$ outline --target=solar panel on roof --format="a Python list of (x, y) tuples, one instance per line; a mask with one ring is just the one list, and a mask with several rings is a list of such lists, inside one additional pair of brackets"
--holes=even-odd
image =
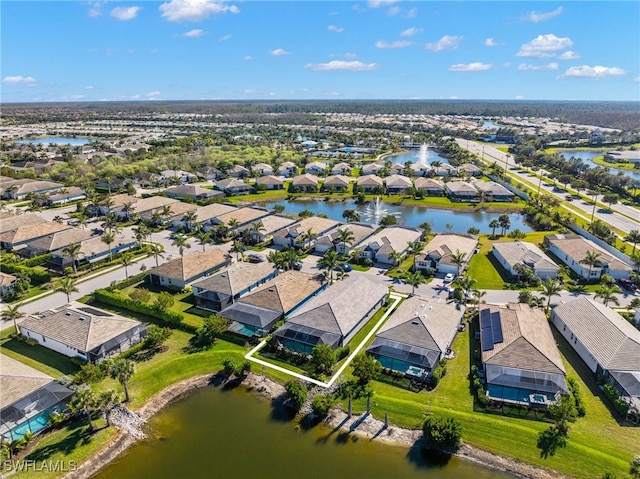
[(483, 351), (489, 351), (494, 349), (493, 336), (491, 327), (481, 329), (481, 342)]
[(490, 309), (486, 308), (488, 309), (483, 309), (480, 313), (480, 328), (486, 328), (491, 326), (491, 313)]
[(491, 326), (493, 333), (493, 343), (502, 343), (504, 339), (503, 338), (503, 333), (501, 325), (500, 317), (500, 313), (498, 312), (491, 315)]

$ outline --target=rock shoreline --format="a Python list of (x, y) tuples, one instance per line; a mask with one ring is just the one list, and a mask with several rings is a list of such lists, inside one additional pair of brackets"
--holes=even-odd
[[(383, 422), (370, 415), (353, 415), (350, 419), (344, 411), (334, 408), (323, 422), (326, 426), (351, 434), (355, 434), (369, 439), (409, 448), (413, 447), (422, 435), (421, 431), (400, 428), (390, 424), (386, 428)], [(508, 458), (484, 451), (463, 443), (455, 455), (480, 465), (528, 479), (559, 479), (568, 477), (553, 471), (548, 471)], [(172, 402), (180, 399), (199, 389), (216, 384), (214, 375), (201, 375), (175, 384), (168, 387), (153, 397), (137, 412), (143, 419), (147, 420)], [(79, 466), (77, 470), (65, 475), (63, 479), (89, 479), (127, 450), (132, 445), (138, 440), (124, 432), (119, 432), (117, 436), (100, 452)], [(285, 387), (259, 374), (249, 373), (240, 385), (266, 398), (277, 398), (285, 393)]]

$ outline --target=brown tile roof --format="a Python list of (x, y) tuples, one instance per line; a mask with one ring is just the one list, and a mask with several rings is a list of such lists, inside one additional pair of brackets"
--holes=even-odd
[(226, 263), (230, 261), (230, 256), (225, 252), (218, 248), (213, 248), (204, 252), (198, 251), (186, 255), (167, 262), (151, 269), (148, 273), (168, 278), (185, 281), (218, 267), (223, 267)]
[(4, 408), (11, 405), (53, 381), (53, 378), (37, 370), (3, 354), (0, 354), (0, 390), (3, 392), (0, 395), (0, 408)]
[(321, 275), (315, 275), (293, 270), (284, 272), (275, 278), (270, 280), (250, 294), (238, 300), (239, 303), (244, 303), (274, 311), (278, 311), (284, 313), (288, 312), (306, 298), (323, 286), (323, 280)]
[(304, 174), (298, 175), (293, 178), (292, 183), (293, 186), (317, 186), (319, 181), (317, 176), (312, 174), (306, 173)]
[(632, 268), (591, 241), (577, 235), (568, 235), (564, 237), (561, 235), (548, 235), (545, 240), (559, 249), (576, 261), (580, 261), (586, 257), (587, 253), (594, 250), (600, 253), (600, 260), (605, 263), (608, 263), (608, 269), (616, 271), (626, 271), (631, 272)]
[(137, 212), (141, 214), (149, 212), (153, 210), (162, 209), (166, 205), (170, 205), (174, 210), (173, 205), (179, 203), (179, 200), (174, 199), (161, 196), (151, 196), (151, 197), (139, 199), (133, 206), (133, 211)]
[(32, 224), (18, 227), (10, 231), (0, 233), (0, 241), (10, 244), (18, 244), (50, 234), (52, 234), (72, 228), (68, 225), (48, 221), (47, 222)]
[(65, 230), (53, 233), (33, 240), (28, 242), (28, 247), (39, 250), (51, 252), (59, 249), (64, 248), (73, 243), (79, 243), (92, 237), (93, 235), (92, 231), (78, 228), (70, 228)]
[(224, 270), (213, 274), (202, 280), (192, 286), (205, 290), (227, 294), (231, 296), (237, 294), (252, 285), (273, 273), (274, 273), (274, 267), (271, 263), (265, 262), (257, 263), (241, 262), (237, 262)]
[(0, 234), (22, 227), (35, 224), (41, 224), (47, 222), (43, 217), (34, 213), (26, 213), (17, 215), (6, 212), (0, 219)]
[(459, 252), (463, 253), (467, 261), (471, 258), (478, 244), (478, 238), (474, 235), (451, 233), (442, 233), (437, 235), (427, 244), (416, 258), (416, 260), (423, 260), (429, 257), (436, 259), (441, 263), (456, 266), (451, 259), (453, 254)]
[(361, 176), (357, 178), (357, 186), (383, 186), (383, 179), (378, 176), (374, 174), (369, 175)]
[(214, 203), (209, 205), (197, 208), (196, 213), (198, 222), (205, 222), (224, 214), (239, 209), (235, 206), (218, 203)]
[(324, 182), (324, 186), (335, 186), (348, 187), (350, 182), (352, 181), (352, 178), (342, 175), (332, 175), (327, 178)]
[(221, 215), (216, 218), (215, 221), (227, 225), (234, 218), (237, 220), (239, 225), (242, 225), (256, 221), (270, 214), (269, 211), (263, 209), (248, 207), (243, 207)]

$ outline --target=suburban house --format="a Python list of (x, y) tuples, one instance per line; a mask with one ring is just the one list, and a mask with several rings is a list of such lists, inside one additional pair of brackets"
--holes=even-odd
[(401, 175), (405, 172), (406, 168), (403, 164), (395, 163), (390, 165), (388, 169), (389, 173), (388, 174), (392, 176), (395, 175)]
[(421, 231), (414, 228), (396, 226), (392, 227), (384, 228), (374, 235), (361, 242), (355, 249), (359, 257), (369, 259), (373, 261), (391, 265), (395, 264), (397, 261), (396, 257), (403, 254), (408, 248), (408, 244), (419, 239), (421, 235)]
[(221, 199), (225, 197), (224, 193), (192, 184), (186, 184), (182, 185), (174, 186), (165, 190), (164, 193), (168, 198), (187, 199), (194, 201), (202, 201), (217, 197)]
[(431, 166), (426, 163), (419, 161), (410, 165), (410, 169), (414, 177), (424, 177), (430, 174), (432, 170)]
[(15, 285), (18, 281), (17, 277), (8, 273), (0, 272), (0, 298), (4, 297), (5, 295), (10, 293)]
[(369, 163), (364, 165), (363, 165), (360, 171), (360, 174), (364, 176), (373, 174), (377, 174), (382, 170), (383, 166), (383, 165), (376, 163)]
[(500, 184), (496, 182), (490, 181), (474, 181), (473, 185), (480, 193), (484, 193), (487, 198), (491, 201), (513, 201), (515, 195), (508, 189)]
[(298, 172), (298, 166), (294, 163), (290, 161), (285, 161), (278, 167), (278, 171), (279, 175), (289, 178), (297, 174)]
[(143, 340), (146, 336), (147, 326), (140, 322), (103, 310), (88, 306), (82, 303), (73, 302), (39, 314), (29, 316), (20, 324), (21, 334), (28, 338), (34, 339), (42, 346), (69, 357), (77, 357), (93, 363), (118, 355)]
[[(573, 271), (581, 277), (588, 280), (600, 278), (602, 274), (607, 274), (611, 276), (615, 279), (628, 278), (632, 272), (632, 268), (593, 242), (575, 234), (557, 234), (545, 236), (544, 242), (548, 249), (553, 254)], [(588, 254), (596, 253), (598, 255), (597, 264), (590, 266), (582, 262)]]
[(613, 163), (629, 162), (630, 163), (640, 163), (640, 151), (634, 150), (623, 150), (619, 151), (607, 151), (604, 156), (605, 161)]
[(2, 190), (2, 197), (6, 199), (15, 200), (21, 200), (32, 194), (35, 195), (41, 195), (50, 194), (64, 188), (63, 184), (50, 181), (29, 179), (23, 180), (15, 180), (13, 179), (5, 181), (6, 177), (2, 177), (3, 179), (0, 183)]
[(192, 285), (195, 304), (197, 308), (210, 311), (218, 312), (232, 304), (239, 298), (248, 293), (262, 284), (278, 275), (279, 270), (270, 263), (266, 262), (257, 263), (243, 262), (238, 262), (223, 270), (213, 274), (202, 280)]
[[(130, 249), (136, 246), (137, 241), (132, 233), (120, 233), (114, 235), (114, 241), (109, 245), (102, 241), (102, 236), (93, 236), (80, 242), (80, 249), (76, 264), (92, 263), (104, 259)], [(52, 269), (58, 271), (63, 272), (66, 267), (73, 267), (73, 260), (65, 255), (62, 248), (52, 251), (52, 257), (47, 262), (47, 266)]]
[(481, 176), (482, 174), (482, 169), (477, 166), (473, 164), (469, 163), (464, 163), (466, 164), (459, 165), (457, 168), (458, 174), (465, 174), (471, 176)]
[(216, 225), (224, 225), (232, 229), (232, 223), (236, 223), (234, 227), (238, 232), (240, 232), (271, 213), (268, 210), (255, 207), (242, 207), (220, 215), (211, 220), (211, 224)]
[(384, 182), (387, 190), (388, 195), (397, 194), (406, 194), (413, 185), (411, 179), (405, 176), (398, 174), (394, 174), (384, 178)]
[(24, 249), (28, 250), (26, 256), (31, 257), (52, 252), (59, 249), (63, 249), (73, 243), (80, 243), (94, 236), (92, 230), (85, 230), (77, 228), (70, 228), (28, 241)]
[(305, 165), (304, 169), (305, 173), (317, 176), (323, 176), (327, 168), (327, 164), (322, 162), (318, 162), (314, 161), (309, 163)]
[[(179, 201), (171, 205), (167, 215), (162, 216), (162, 224), (171, 225), (177, 221), (181, 221), (187, 213), (194, 212), (198, 209), (198, 205), (192, 203), (188, 203)], [(149, 220), (153, 221), (155, 211), (149, 218)], [(164, 213), (162, 210), (159, 212)]]
[[(128, 210), (136, 203), (140, 200), (140, 198), (124, 194), (108, 196), (108, 201), (109, 202), (95, 205), (88, 204), (90, 205), (88, 207), (93, 215), (105, 215), (112, 211), (117, 213), (122, 211), (123, 207), (127, 205), (126, 209)], [(119, 214), (119, 216), (127, 217), (129, 220), (132, 216), (132, 211), (126, 211), (122, 214)]]
[[(332, 229), (327, 233), (318, 238), (315, 242), (315, 251), (318, 253), (323, 253), (327, 250), (333, 248), (339, 253), (347, 257), (351, 250), (376, 232), (377, 226), (364, 223), (349, 223), (340, 227)], [(351, 243), (345, 243), (340, 241), (340, 230), (345, 230), (350, 231), (353, 236)]]
[(343, 175), (333, 175), (326, 178), (324, 182), (322, 187), (323, 191), (338, 192), (344, 192), (348, 190), (351, 178)]
[(71, 186), (69, 187), (63, 188), (53, 193), (49, 194), (44, 200), (44, 204), (51, 206), (59, 205), (78, 200), (86, 199), (85, 191), (79, 187)]
[(22, 226), (18, 226), (10, 230), (0, 232), (0, 247), (6, 250), (18, 250), (26, 247), (27, 243), (39, 238), (45, 237), (72, 228), (68, 225), (50, 221), (46, 221), (41, 223), (29, 224)]
[[(302, 220), (288, 227), (275, 232), (273, 236), (274, 244), (281, 246), (291, 246), (304, 247), (310, 242), (305, 237), (308, 232), (311, 232), (319, 237), (341, 224), (334, 220), (313, 216)], [(315, 242), (311, 240), (311, 245)]]
[(279, 177), (271, 175), (266, 176), (262, 176), (256, 179), (256, 187), (262, 187), (267, 190), (279, 190), (284, 188), (284, 180)]
[(384, 183), (382, 179), (375, 174), (369, 174), (367, 175), (358, 177), (356, 181), (357, 187), (362, 190), (366, 193), (372, 193), (376, 192), (383, 193), (384, 191)]
[(41, 224), (47, 222), (43, 217), (37, 214), (29, 212), (21, 214), (15, 214), (9, 211), (0, 211), (0, 234), (2, 234), (17, 229), (17, 228), (35, 224)]
[(455, 176), (458, 172), (456, 168), (451, 165), (447, 163), (443, 163), (439, 165), (432, 168), (435, 175), (440, 177), (449, 176)]
[(182, 184), (189, 183), (197, 181), (197, 176), (191, 173), (181, 170), (168, 169), (162, 171), (159, 173), (163, 180), (162, 183), (166, 184), (171, 183)]
[(352, 168), (349, 164), (344, 162), (334, 164), (331, 168), (331, 175), (351, 175), (352, 169)]
[(306, 173), (304, 174), (295, 176), (292, 181), (291, 186), (292, 191), (297, 192), (317, 192), (319, 187), (319, 181), (318, 177), (313, 174)]
[(512, 275), (519, 276), (519, 273), (513, 268), (518, 264), (526, 266), (530, 268), (536, 276), (543, 280), (547, 278), (556, 278), (558, 274), (559, 269), (558, 265), (549, 258), (539, 247), (532, 243), (519, 241), (514, 242), (494, 243), (492, 252), (497, 261)]
[(137, 214), (142, 221), (150, 221), (154, 218), (154, 213), (161, 213), (165, 210), (173, 211), (173, 205), (180, 203), (179, 200), (174, 199), (161, 196), (150, 196), (150, 197), (139, 199), (131, 206), (131, 210), (127, 212), (121, 209), (116, 215), (121, 217), (125, 217), (129, 218), (136, 214)]
[(482, 363), (486, 381), (486, 393), (489, 398), (495, 401), (531, 406), (547, 406), (556, 402), (561, 396), (569, 393), (565, 378), (565, 369), (548, 321), (543, 311), (521, 303), (510, 303), (505, 306), (480, 305), (480, 335)]
[(236, 195), (250, 194), (254, 192), (254, 189), (250, 185), (246, 184), (243, 180), (235, 178), (227, 178), (216, 182), (216, 188), (223, 191), (231, 196)]
[(231, 167), (227, 172), (230, 177), (238, 179), (246, 177), (250, 175), (250, 171), (246, 168), (241, 165), (237, 164)]
[(271, 165), (269, 165), (265, 163), (258, 163), (256, 164), (251, 166), (251, 170), (252, 174), (256, 174), (260, 176), (268, 176), (273, 175), (274, 171)]
[(421, 191), (425, 193), (430, 196), (443, 196), (445, 191), (444, 184), (442, 181), (435, 179), (429, 178), (419, 177), (414, 179), (414, 186), (417, 191)]
[(0, 396), (0, 436), (3, 442), (12, 442), (21, 439), (28, 432), (36, 434), (47, 426), (49, 417), (52, 412), (65, 410), (67, 400), (73, 395), (73, 391), (58, 383), (51, 377), (10, 357), (0, 354), (0, 388), (3, 392)]
[(583, 296), (556, 306), (553, 310), (550, 320), (594, 374), (600, 375), (616, 389), (621, 398), (636, 411), (640, 411), (640, 331), (615, 311), (588, 297)]
[(450, 181), (445, 184), (445, 188), (448, 196), (455, 201), (479, 201), (479, 195), (477, 190), (471, 183), (464, 181)]
[[(276, 232), (288, 227), (295, 223), (295, 220), (287, 217), (274, 214), (270, 214), (257, 220), (263, 225), (259, 230), (260, 231), (252, 232), (253, 239), (259, 243), (261, 243), (273, 236)], [(257, 233), (257, 239), (255, 236)]]
[(222, 177), (222, 174), (220, 170), (214, 167), (210, 166), (205, 166), (197, 170), (197, 175), (206, 180), (216, 180)]
[(299, 353), (311, 354), (314, 347), (323, 344), (329, 345), (334, 349), (344, 346), (361, 330), (372, 317), (385, 303), (388, 291), (385, 285), (360, 277), (350, 277), (342, 281), (335, 283), (302, 306), (292, 315), (288, 319), (285, 324), (273, 332), (277, 341), (281, 346)]
[[(478, 244), (478, 237), (470, 234), (446, 233), (442, 233), (436, 235), (422, 250), (416, 257), (414, 264), (415, 269), (431, 269), (441, 273), (449, 273), (458, 274), (462, 271), (476, 251)], [(463, 262), (458, 265), (454, 260), (461, 253)]]
[(278, 275), (239, 299), (234, 303), (221, 311), (219, 315), (228, 319), (231, 323), (229, 329), (241, 335), (261, 337), (268, 333), (277, 322), (292, 313), (299, 307), (328, 286), (323, 276), (292, 270)]
[[(212, 220), (217, 217), (230, 212), (237, 210), (236, 206), (219, 203), (214, 203), (209, 205), (199, 207), (193, 212), (196, 216), (196, 223), (203, 227), (203, 229), (208, 230), (213, 225)], [(182, 217), (178, 218), (175, 218), (173, 223), (175, 227), (182, 226), (186, 226), (186, 223)]]
[(218, 248), (213, 248), (205, 252), (201, 251), (194, 252), (167, 262), (149, 270), (149, 280), (152, 285), (158, 285), (170, 288), (181, 289), (194, 282), (224, 267), (228, 266), (231, 262), (231, 257), (225, 252)]
[(380, 362), (383, 368), (401, 373), (413, 379), (427, 380), (442, 359), (451, 354), (451, 345), (456, 335), (463, 315), (464, 309), (459, 305), (440, 300), (431, 300), (417, 296), (411, 296), (404, 301), (393, 313), (376, 335), (374, 342), (367, 348), (367, 352)]

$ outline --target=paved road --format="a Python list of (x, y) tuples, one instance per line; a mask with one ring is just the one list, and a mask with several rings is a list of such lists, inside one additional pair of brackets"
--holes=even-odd
[[(460, 146), (474, 153), (489, 163), (497, 162), (503, 166), (507, 166), (511, 174), (522, 180), (540, 186), (542, 191), (563, 201), (567, 192), (554, 189), (553, 180), (548, 179), (540, 184), (539, 180), (529, 173), (514, 166), (512, 155), (500, 151), (493, 147), (461, 139), (456, 140)], [(612, 209), (596, 207), (594, 217), (599, 219), (626, 233), (640, 229), (640, 212), (625, 205), (613, 205)], [(584, 217), (590, 220), (593, 213), (593, 203), (589, 201), (579, 200), (571, 204), (579, 209)], [(602, 202), (602, 195), (598, 195), (597, 200)], [(622, 215), (621, 213), (629, 214), (631, 218)]]

